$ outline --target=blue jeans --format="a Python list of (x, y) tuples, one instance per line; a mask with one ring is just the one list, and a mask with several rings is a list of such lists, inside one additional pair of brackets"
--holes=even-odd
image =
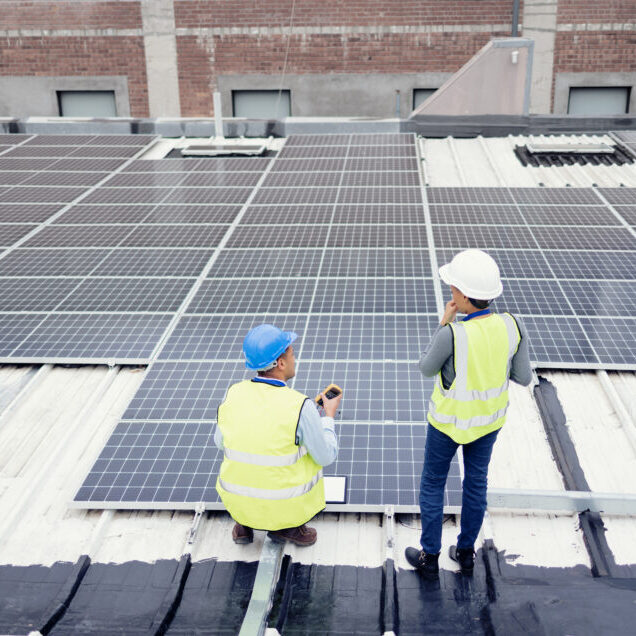
[[(438, 430), (429, 423), (425, 448), (425, 460), (421, 479), (419, 500), (420, 504), (422, 524), (421, 546), (426, 553), (435, 554), (441, 552), (441, 542), (443, 515), (444, 489), (451, 461), (459, 445), (448, 436)], [(487, 474), (493, 446), (499, 429), (463, 446), (464, 472), (461, 518), (461, 531), (458, 537), (457, 548), (473, 548), (482, 524), (486, 508)]]

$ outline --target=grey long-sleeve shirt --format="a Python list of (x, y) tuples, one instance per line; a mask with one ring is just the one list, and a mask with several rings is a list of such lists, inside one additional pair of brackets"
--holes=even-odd
[[(441, 369), (443, 385), (446, 389), (450, 387), (455, 378), (453, 339), (451, 327), (447, 325), (443, 326), (440, 325), (433, 335), (429, 347), (422, 355), (419, 362), (419, 367), (422, 374), (427, 377), (434, 377)], [(525, 386), (529, 385), (532, 379), (532, 371), (529, 358), (529, 344), (526, 330), (522, 322), (516, 316), (515, 318), (520, 332), (521, 338), (517, 351), (512, 359), (510, 370), (510, 380)]]

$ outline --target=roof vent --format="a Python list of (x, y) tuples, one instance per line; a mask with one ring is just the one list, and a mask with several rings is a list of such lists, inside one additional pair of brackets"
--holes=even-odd
[(589, 164), (596, 165), (621, 165), (634, 162), (633, 158), (624, 152), (620, 147), (602, 143), (589, 144), (591, 143), (569, 144), (550, 143), (544, 144), (530, 143), (524, 146), (516, 146), (514, 151), (523, 166), (561, 166), (578, 164), (583, 165)]
[(226, 144), (200, 145), (193, 145), (180, 149), (181, 156), (192, 156), (211, 157), (235, 155), (241, 155), (254, 156), (261, 155), (265, 152), (266, 148), (265, 144), (255, 145)]

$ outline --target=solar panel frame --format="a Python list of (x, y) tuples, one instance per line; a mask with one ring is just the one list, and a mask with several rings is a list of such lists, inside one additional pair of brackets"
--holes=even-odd
[(632, 205), (615, 205), (613, 206), (615, 210), (626, 222), (632, 226), (636, 226), (636, 204)]
[(36, 224), (10, 224), (2, 223), (0, 226), (0, 247), (10, 247), (25, 236), (38, 227)]
[(579, 320), (586, 334), (594, 349), (603, 368), (624, 368), (633, 370), (636, 360), (636, 320), (630, 317), (626, 318), (620, 317), (607, 317), (599, 318), (591, 316), (580, 316)]
[(41, 313), (8, 313), (4, 311), (0, 315), (0, 359), (10, 356), (13, 351), (45, 318), (47, 314)]

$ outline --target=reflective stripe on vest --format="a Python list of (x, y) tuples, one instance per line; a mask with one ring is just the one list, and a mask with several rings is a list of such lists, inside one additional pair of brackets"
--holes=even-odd
[(313, 487), (317, 484), (322, 477), (322, 469), (308, 483), (286, 489), (272, 490), (243, 486), (235, 484), (230, 484), (219, 478), (219, 485), (226, 491), (233, 494), (260, 499), (275, 500), (291, 499), (305, 494), (311, 491)]
[(276, 466), (276, 467), (293, 465), (309, 452), (302, 445), (297, 452), (289, 455), (281, 456), (261, 455), (230, 449), (226, 447), (224, 450), (225, 457), (231, 460), (247, 464), (262, 466)]
[[(471, 390), (467, 389), (468, 381), (468, 335), (462, 323), (458, 323), (453, 331), (454, 337), (454, 356), (456, 377), (452, 387), (448, 389), (444, 388), (441, 381), (441, 373), (437, 376), (436, 387), (442, 398), (463, 403), (478, 401), (484, 402), (498, 398), (507, 393), (508, 389), (510, 366), (518, 344), (517, 328), (514, 318), (508, 314), (497, 314), (504, 320), (508, 341), (508, 355), (505, 380), (501, 386), (483, 390)], [(435, 402), (431, 399), (428, 412), (434, 421), (444, 424), (451, 425), (460, 430), (465, 430), (475, 427), (482, 427), (494, 424), (506, 415), (508, 404), (493, 413), (485, 415), (475, 415), (468, 418), (461, 418), (456, 414), (441, 413), (437, 409)]]

